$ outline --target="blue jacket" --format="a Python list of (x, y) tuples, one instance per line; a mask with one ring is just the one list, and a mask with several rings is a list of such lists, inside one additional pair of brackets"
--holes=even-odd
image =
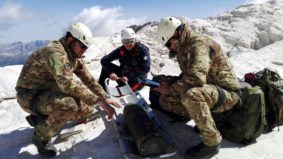
[(147, 78), (147, 74), (150, 70), (151, 61), (148, 47), (141, 43), (137, 42), (135, 47), (131, 50), (129, 51), (123, 46), (120, 47), (116, 49), (109, 54), (105, 56), (101, 59), (101, 63), (104, 70), (108, 73), (112, 73), (112, 71), (109, 66), (111, 62), (118, 59), (120, 63), (121, 75), (121, 76), (125, 76), (128, 77), (129, 83), (139, 83), (143, 80)]

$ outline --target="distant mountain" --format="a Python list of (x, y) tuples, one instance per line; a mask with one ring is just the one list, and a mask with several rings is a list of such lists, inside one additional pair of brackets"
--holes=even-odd
[(141, 30), (145, 27), (149, 25), (152, 26), (157, 26), (159, 22), (158, 21), (154, 21), (152, 22), (148, 22), (142, 25), (132, 25), (128, 27), (131, 28), (136, 32), (136, 33)]
[(35, 41), (34, 41), (26, 43), (20, 42), (16, 42), (4, 44), (0, 44), (0, 67), (9, 65), (24, 64), (28, 56), (37, 49), (47, 44), (49, 42), (46, 40), (37, 40)]

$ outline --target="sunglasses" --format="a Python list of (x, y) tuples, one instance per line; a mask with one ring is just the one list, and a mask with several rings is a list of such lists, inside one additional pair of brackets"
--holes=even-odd
[(133, 39), (126, 39), (122, 40), (122, 43), (125, 44), (125, 45), (134, 43), (136, 41)]
[(171, 47), (171, 43), (170, 40), (172, 39), (169, 39), (165, 45), (168, 49), (169, 48)]
[(85, 49), (85, 50), (89, 48), (84, 44), (82, 42), (78, 41), (79, 45), (81, 49)]

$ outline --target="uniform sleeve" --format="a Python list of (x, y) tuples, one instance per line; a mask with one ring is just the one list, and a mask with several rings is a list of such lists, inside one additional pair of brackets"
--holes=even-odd
[(110, 73), (108, 74), (112, 73), (111, 70), (112, 72), (110, 65), (111, 67), (110, 63), (115, 60), (119, 58), (120, 47), (116, 49), (109, 54), (103, 57), (100, 62), (101, 62), (101, 64), (103, 68), (106, 72), (106, 73)]
[(187, 55), (187, 59), (186, 70), (183, 70), (183, 78), (182, 78), (173, 84), (169, 92), (171, 94), (178, 93), (178, 94), (183, 90), (185, 86), (194, 87), (200, 87), (204, 85), (207, 81), (207, 77), (210, 67), (211, 60), (210, 59), (210, 55), (209, 57), (210, 50), (209, 46), (206, 45), (201, 42), (197, 43), (195, 46), (190, 49)]
[(150, 70), (151, 61), (149, 52), (148, 48), (143, 48), (141, 51), (141, 56), (142, 54), (141, 58), (141, 62), (142, 61), (140, 65), (140, 69), (141, 70), (137, 71), (137, 73), (142, 74), (147, 74)]
[(140, 82), (141, 78), (142, 80), (150, 70), (151, 62), (150, 56), (148, 48), (144, 47), (141, 50), (140, 55), (142, 55), (138, 58), (140, 58), (138, 66), (138, 70), (132, 71), (131, 74), (128, 75), (133, 81)]
[(58, 86), (63, 92), (72, 96), (78, 98), (89, 105), (94, 105), (100, 97), (96, 95), (86, 88), (76, 83), (73, 78), (73, 72), (71, 66), (66, 62), (67, 57), (56, 52), (50, 52), (46, 60), (46, 62), (44, 62), (46, 68), (52, 75), (56, 81), (56, 82)]
[(88, 70), (82, 60), (79, 60), (78, 62), (78, 66), (74, 73), (80, 78), (84, 85), (85, 84), (92, 92), (103, 100), (106, 100), (108, 97), (107, 93), (105, 92), (98, 82), (94, 79), (92, 75)]

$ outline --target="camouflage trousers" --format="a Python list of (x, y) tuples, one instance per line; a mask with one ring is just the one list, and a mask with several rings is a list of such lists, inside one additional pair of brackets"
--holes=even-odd
[(215, 110), (214, 108), (218, 101), (219, 97), (219, 93), (217, 87), (209, 84), (206, 84), (201, 87), (197, 87), (191, 88), (185, 91), (178, 95), (161, 95), (159, 102), (161, 107), (166, 110), (182, 116), (190, 116), (191, 119), (193, 119), (197, 127), (199, 128), (202, 139), (204, 143), (209, 146), (214, 146), (220, 143), (222, 139), (222, 137), (216, 126), (211, 114), (211, 112), (223, 112), (230, 109), (238, 103), (239, 97), (236, 92), (224, 90), (225, 95), (225, 99), (224, 104), (219, 107)]
[[(42, 120), (39, 124), (37, 124), (35, 128), (35, 132), (42, 140), (47, 141), (57, 134), (60, 129), (69, 121), (71, 121), (82, 118), (87, 116), (93, 112), (94, 108), (75, 98), (60, 92), (47, 91), (43, 91), (36, 94), (36, 99), (31, 103), (29, 100), (33, 98), (29, 96), (34, 96), (34, 91), (29, 91), (19, 92), (18, 90), (17, 96), (18, 102), (23, 109), (28, 112), (33, 112), (33, 114), (38, 114), (45, 117), (43, 118), (46, 120)], [(27, 109), (29, 108), (28, 103), (33, 105), (33, 110)]]

